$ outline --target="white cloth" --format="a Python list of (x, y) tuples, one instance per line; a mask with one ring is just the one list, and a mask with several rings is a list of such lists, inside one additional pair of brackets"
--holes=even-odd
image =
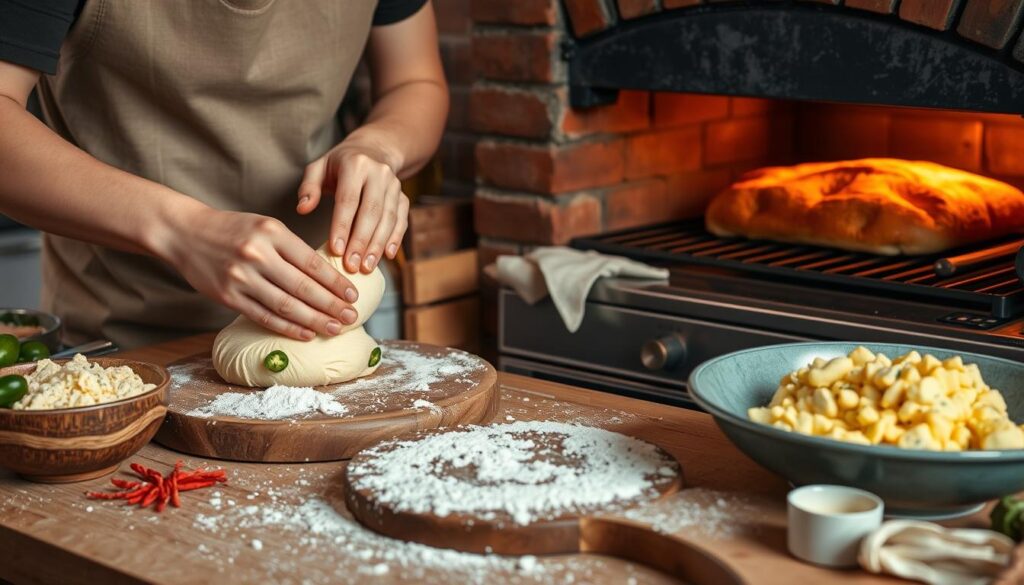
[(656, 268), (626, 258), (603, 255), (593, 251), (584, 252), (565, 247), (541, 247), (523, 256), (499, 256), (496, 262), (495, 276), (500, 283), (512, 287), (525, 302), (534, 304), (549, 295), (569, 331), (576, 332), (581, 325), (584, 315), (586, 299), (594, 283), (601, 277), (625, 277), (666, 280), (670, 272), (663, 268)]
[(907, 579), (938, 585), (981, 585), (989, 583), (1008, 565), (1015, 543), (1006, 536), (987, 529), (949, 529), (933, 523), (908, 520), (892, 520), (885, 523), (862, 540), (858, 561), (865, 570), (876, 573), (886, 572)]

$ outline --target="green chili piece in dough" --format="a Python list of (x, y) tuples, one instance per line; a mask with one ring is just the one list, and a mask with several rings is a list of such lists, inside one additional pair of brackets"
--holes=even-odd
[(382, 351), (379, 346), (374, 348), (371, 352), (370, 357), (368, 363), (368, 367), (373, 367), (377, 365), (380, 361), (382, 356)]
[(274, 350), (265, 357), (263, 361), (264, 366), (269, 370), (275, 373), (285, 370), (289, 364), (288, 356), (282, 351), (278, 350)]
[(0, 377), (0, 407), (4, 408), (8, 408), (23, 397), (28, 391), (28, 384), (26, 378), (17, 374)]

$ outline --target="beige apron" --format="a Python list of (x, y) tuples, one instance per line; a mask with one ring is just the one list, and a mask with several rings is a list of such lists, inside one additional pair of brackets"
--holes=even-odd
[[(38, 89), (46, 123), (63, 137), (99, 159), (128, 172), (156, 181), (219, 209), (254, 212), (279, 218), (314, 247), (326, 239), (331, 206), (327, 205), (308, 218), (296, 215), (296, 192), (304, 167), (340, 139), (335, 115), (366, 42), (377, 0), (89, 0), (65, 43), (56, 75), (42, 77)], [(43, 257), (43, 307), (63, 317), (69, 344), (103, 336), (127, 348), (220, 327), (234, 317), (229, 310), (199, 295), (170, 267), (152, 258), (119, 252), (47, 234)]]

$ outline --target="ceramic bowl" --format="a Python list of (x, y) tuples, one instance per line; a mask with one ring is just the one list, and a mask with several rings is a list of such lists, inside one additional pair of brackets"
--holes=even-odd
[[(116, 401), (86, 407), (46, 410), (24, 410), (0, 409), (0, 467), (5, 467), (32, 481), (51, 483), (64, 483), (91, 479), (116, 471), (120, 463), (137, 452), (153, 438), (165, 416), (169, 375), (164, 368), (150, 363), (112, 358), (96, 358), (89, 361), (105, 367), (128, 366), (147, 383), (157, 385), (154, 389), (140, 395)], [(0, 375), (31, 373), (36, 366), (31, 362), (0, 369)]]
[(820, 357), (827, 359), (846, 355), (858, 345), (894, 357), (912, 350), (932, 354), (941, 359), (960, 354), (965, 363), (977, 363), (987, 384), (1003, 393), (1011, 419), (1018, 423), (1024, 420), (1024, 364), (977, 354), (936, 348), (881, 343), (812, 342), (759, 347), (721, 356), (703, 363), (690, 375), (689, 388), (695, 401), (714, 417), (719, 427), (736, 446), (753, 460), (797, 485), (834, 484), (856, 487), (876, 494), (884, 500), (888, 515), (940, 518), (969, 513), (990, 499), (1024, 490), (1024, 450), (945, 452), (908, 450), (890, 446), (864, 446), (789, 432), (748, 420), (747, 408), (768, 405), (782, 376)]
[(33, 309), (13, 308), (0, 308), (0, 315), (11, 313), (22, 315), (27, 315), (36, 317), (44, 330), (36, 334), (26, 337), (19, 340), (23, 343), (27, 341), (40, 341), (48, 347), (51, 353), (55, 353), (61, 349), (61, 335), (62, 323), (60, 318), (53, 314)]

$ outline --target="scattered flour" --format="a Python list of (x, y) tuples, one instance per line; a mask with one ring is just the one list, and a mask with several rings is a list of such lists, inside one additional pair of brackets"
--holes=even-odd
[(633, 520), (650, 525), (654, 531), (665, 533), (699, 533), (702, 537), (713, 538), (726, 538), (739, 532), (752, 530), (758, 523), (761, 512), (747, 497), (739, 494), (703, 488), (690, 488), (682, 491), (656, 503), (627, 510), (622, 515)]
[(453, 513), (470, 513), (485, 520), (525, 525), (534, 521), (621, 504), (656, 495), (656, 483), (670, 481), (678, 474), (677, 466), (652, 444), (602, 429), (554, 422), (519, 422), (454, 430), (409, 441), (389, 441), (369, 451), (370, 458), (350, 464), (349, 475), (355, 487), (374, 491), (377, 501), (400, 511), (448, 516)]
[[(599, 582), (606, 573), (608, 561), (600, 557), (580, 556), (539, 558), (534, 556), (512, 557), (473, 554), (392, 539), (376, 534), (361, 526), (346, 513), (339, 513), (326, 500), (316, 497), (290, 503), (275, 497), (272, 501), (251, 509), (238, 508), (211, 515), (197, 514), (193, 524), (197, 529), (217, 536), (219, 542), (230, 543), (234, 536), (269, 529), (281, 535), (282, 551), (274, 561), (263, 552), (263, 567), (269, 582), (290, 583), (364, 583), (371, 576), (420, 583), (539, 583), (547, 585)], [(216, 553), (200, 544), (200, 549), (209, 559), (222, 563), (226, 572), (235, 573), (232, 553)], [(332, 558), (333, 574), (310, 573), (309, 558)], [(636, 574), (634, 565), (626, 564), (627, 574)]]
[[(300, 419), (318, 415), (355, 417), (367, 414), (409, 408), (436, 408), (437, 401), (474, 387), (480, 382), (479, 373), (487, 367), (486, 362), (471, 354), (455, 349), (416, 351), (417, 345), (395, 345), (385, 341), (381, 367), (374, 375), (333, 386), (323, 392), (308, 388), (291, 388), (276, 386), (264, 391), (234, 392), (218, 395), (212, 399), (205, 397), (189, 405), (191, 416), (208, 417), (220, 415), (269, 420)], [(168, 369), (171, 378), (172, 402), (175, 391), (184, 389), (205, 392), (221, 389), (223, 384), (208, 357), (170, 365)], [(284, 388), (294, 393), (271, 393), (274, 388)], [(288, 398), (289, 403), (279, 403), (278, 398)]]
[(361, 390), (386, 388), (393, 392), (426, 392), (431, 390), (431, 386), (443, 381), (453, 381), (465, 384), (473, 384), (474, 380), (466, 375), (484, 368), (484, 362), (471, 354), (456, 350), (449, 350), (441, 355), (430, 355), (393, 346), (385, 346), (383, 361), (385, 365), (390, 364), (394, 367), (378, 370), (379, 375), (358, 379), (341, 385), (333, 392), (337, 395)]
[(230, 392), (221, 394), (209, 403), (193, 410), (188, 414), (199, 417), (228, 416), (251, 419), (278, 420), (313, 414), (318, 412), (330, 416), (341, 416), (347, 412), (347, 407), (334, 399), (331, 395), (306, 387), (292, 387), (276, 385), (265, 390), (245, 393)]

